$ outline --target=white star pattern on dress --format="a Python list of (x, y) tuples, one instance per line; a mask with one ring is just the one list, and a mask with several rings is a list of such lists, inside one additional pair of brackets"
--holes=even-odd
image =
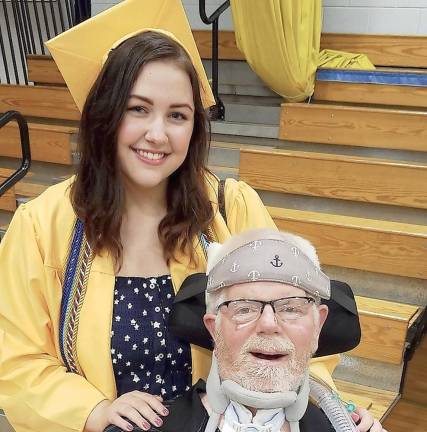
[(152, 394), (160, 394), (167, 400), (172, 399), (181, 394), (189, 387), (191, 379), (191, 358), (189, 345), (178, 340), (168, 329), (168, 315), (171, 311), (174, 297), (174, 290), (171, 278), (164, 276), (159, 278), (116, 277), (116, 284), (114, 288), (113, 309), (113, 316), (111, 334), (111, 355), (118, 396), (134, 390), (146, 391)]

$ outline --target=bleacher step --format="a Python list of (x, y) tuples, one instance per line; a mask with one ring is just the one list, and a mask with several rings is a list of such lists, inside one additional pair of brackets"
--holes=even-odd
[(414, 111), (365, 107), (347, 106), (328, 104), (292, 104), (282, 104), (280, 127), (280, 138), (284, 140), (355, 146), (362, 146), (423, 152), (427, 152), (427, 111)]
[(374, 417), (381, 420), (385, 418), (389, 412), (397, 402), (401, 396), (396, 392), (376, 389), (372, 387), (355, 384), (351, 382), (336, 380), (335, 383), (338, 389), (344, 397), (347, 395), (347, 400), (352, 400), (357, 403), (357, 398), (352, 398), (351, 395), (353, 395), (372, 400), (372, 405), (368, 408)]
[(317, 79), (313, 99), (317, 101), (325, 101), (364, 104), (371, 104), (414, 107), (427, 108), (427, 86), (403, 85), (364, 83), (318, 80)]
[(79, 120), (80, 114), (69, 91), (66, 87), (40, 86), (32, 86), (16, 85), (0, 84), (0, 112), (5, 112), (11, 110), (19, 111), (22, 115), (28, 116), (69, 120)]
[(274, 125), (259, 124), (245, 123), (236, 122), (220, 121), (213, 121), (211, 124), (211, 130), (213, 134), (230, 135), (250, 136), (254, 137), (275, 138), (279, 137), (279, 127)]
[[(33, 122), (28, 123), (32, 160), (71, 165), (73, 161), (72, 153), (76, 151), (76, 136), (78, 128), (56, 124)], [(21, 150), (19, 130), (15, 123), (9, 123), (0, 130), (0, 156), (19, 158), (21, 157)]]

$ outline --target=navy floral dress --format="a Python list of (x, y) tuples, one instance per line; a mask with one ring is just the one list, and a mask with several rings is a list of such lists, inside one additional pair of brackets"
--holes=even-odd
[(191, 385), (191, 353), (189, 344), (180, 340), (168, 331), (168, 317), (171, 310), (174, 297), (174, 291), (170, 275), (147, 278), (135, 277), (116, 277), (115, 283), (111, 338), (111, 352), (118, 396), (131, 391), (136, 390), (162, 396), (163, 400), (170, 400), (189, 390)]

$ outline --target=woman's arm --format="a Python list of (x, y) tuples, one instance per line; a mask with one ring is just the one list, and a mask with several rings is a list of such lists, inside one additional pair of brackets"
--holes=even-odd
[(45, 266), (42, 255), (51, 245), (43, 243), (36, 231), (29, 209), (24, 205), (18, 209), (4, 238), (0, 245), (0, 284), (1, 290), (0, 313), (0, 399), (8, 419), (17, 430), (60, 432), (82, 431), (87, 418), (94, 407), (106, 398), (102, 393), (81, 376), (67, 372), (58, 356), (58, 345), (56, 341), (58, 333), (57, 325), (62, 291), (56, 270)]

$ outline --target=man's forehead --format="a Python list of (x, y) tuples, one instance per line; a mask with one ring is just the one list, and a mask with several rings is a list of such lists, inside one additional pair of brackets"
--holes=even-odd
[(307, 295), (305, 291), (292, 285), (277, 282), (265, 281), (256, 281), (254, 282), (250, 282), (233, 285), (229, 287), (223, 288), (225, 297), (228, 299), (238, 299), (236, 298), (244, 299), (246, 298), (264, 300), (272, 300), (285, 297), (296, 296), (305, 296)]

